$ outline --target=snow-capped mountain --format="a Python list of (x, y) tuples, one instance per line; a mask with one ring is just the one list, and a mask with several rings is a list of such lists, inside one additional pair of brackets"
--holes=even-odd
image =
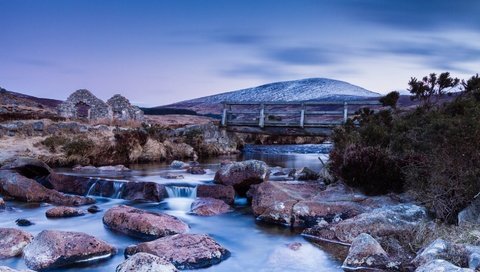
[(305, 79), (272, 83), (250, 88), (213, 95), (176, 103), (164, 107), (173, 108), (186, 108), (194, 110), (200, 113), (209, 113), (216, 112), (219, 105), (223, 102), (229, 101), (240, 102), (250, 101), (255, 102), (286, 102), (301, 101), (324, 100), (352, 100), (376, 97), (381, 95), (352, 84), (342, 81), (324, 78), (310, 78)]

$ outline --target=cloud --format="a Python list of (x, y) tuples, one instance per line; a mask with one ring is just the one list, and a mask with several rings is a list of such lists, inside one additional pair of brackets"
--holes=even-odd
[(480, 61), (480, 46), (477, 46), (465, 43), (460, 43), (455, 41), (451, 41), (443, 39), (431, 39), (428, 41), (408, 41), (400, 43), (385, 43), (379, 51), (387, 54), (391, 54), (399, 56), (416, 57), (420, 59), (423, 65), (435, 69), (442, 70), (455, 71), (463, 73), (468, 73), (472, 72), (464, 67), (466, 63), (470, 63)]
[(373, 0), (350, 0), (350, 5), (343, 5), (342, 10), (358, 19), (398, 28), (419, 30), (434, 29), (442, 29), (447, 27), (464, 28), (476, 30), (480, 29), (480, 1), (476, 0), (467, 0), (457, 1), (447, 0), (425, 1), (409, 0), (395, 1)]
[(281, 69), (276, 66), (265, 64), (239, 64), (241, 65), (236, 65), (230, 68), (220, 70), (220, 74), (223, 76), (232, 77), (249, 77), (247, 78), (255, 77), (267, 79), (275, 79), (283, 77), (288, 75), (292, 75), (292, 73), (288, 73), (282, 69)]
[(275, 49), (271, 49), (266, 52), (266, 55), (268, 59), (287, 64), (294, 65), (320, 65), (331, 64), (339, 61), (339, 57), (336, 53), (329, 50), (318, 47), (287, 47), (285, 48)]

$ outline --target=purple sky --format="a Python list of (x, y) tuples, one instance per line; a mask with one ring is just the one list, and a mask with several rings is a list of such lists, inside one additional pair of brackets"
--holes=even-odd
[(0, 0), (0, 87), (36, 96), (64, 99), (76, 89), (87, 88), (104, 100), (117, 93), (123, 94), (138, 105), (153, 106), (277, 81), (316, 77), (324, 77), (343, 80), (380, 93), (405, 88), (410, 76), (420, 77), (431, 72), (449, 71), (455, 76), (466, 78), (480, 71), (480, 0), (396, 1), (374, 0), (330, 0), (326, 1), (282, 0), (160, 0), (156, 1), (116, 0), (29, 0)]

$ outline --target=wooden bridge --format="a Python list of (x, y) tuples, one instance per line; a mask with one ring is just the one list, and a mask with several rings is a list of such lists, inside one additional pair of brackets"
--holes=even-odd
[(252, 133), (272, 134), (279, 135), (321, 135), (325, 136), (329, 135), (334, 127), (342, 124), (355, 115), (358, 110), (362, 108), (378, 109), (382, 104), (377, 101), (325, 101), (323, 102), (226, 102), (224, 104), (221, 125), (230, 131)]

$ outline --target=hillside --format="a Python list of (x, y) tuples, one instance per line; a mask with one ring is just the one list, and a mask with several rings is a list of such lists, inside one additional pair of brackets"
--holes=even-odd
[(370, 98), (380, 96), (380, 94), (373, 92), (352, 84), (342, 81), (324, 78), (310, 78), (305, 79), (272, 83), (250, 88), (234, 91), (219, 94), (180, 102), (157, 108), (169, 108), (190, 109), (202, 114), (209, 113), (219, 113), (221, 108), (221, 103), (225, 101), (251, 101), (260, 102), (264, 101), (275, 102), (310, 101), (323, 100), (349, 100)]

